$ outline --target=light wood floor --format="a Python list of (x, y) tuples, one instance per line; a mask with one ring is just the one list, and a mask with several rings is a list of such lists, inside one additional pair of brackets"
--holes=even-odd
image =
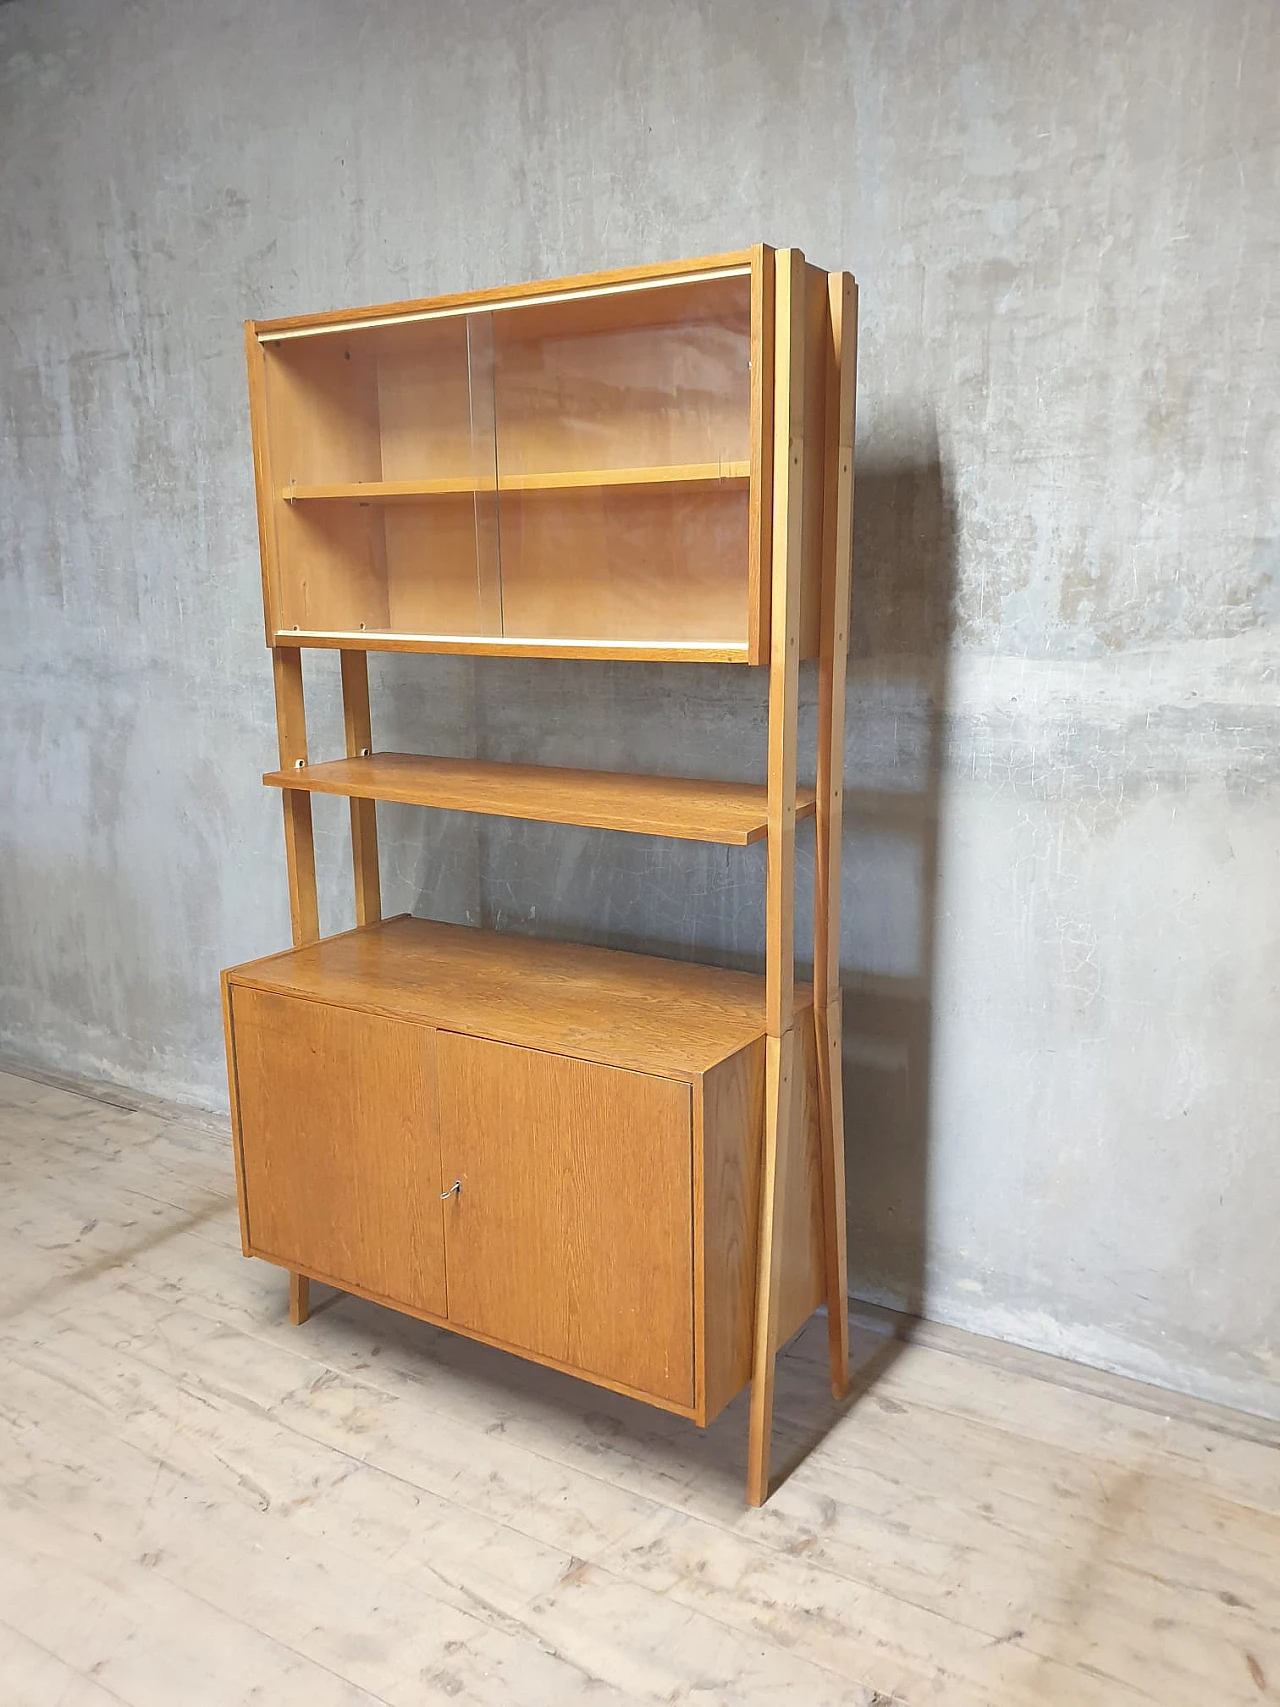
[(290, 1329), (283, 1273), (239, 1257), (228, 1140), (216, 1125), (0, 1074), (0, 1704), (4, 1707), (193, 1707), (461, 1703), (514, 1707), (672, 1703), (732, 1707), (1013, 1707), (1142, 1703), (1189, 1707), (1280, 1700), (1280, 1428), (947, 1330), (926, 1327), (905, 1344), (888, 1318), (857, 1317), (858, 1396), (829, 1431), (821, 1322), (786, 1355), (778, 1379), (782, 1455), (814, 1448), (761, 1512), (742, 1507), (745, 1413), (742, 1401), (708, 1431), (322, 1289), (312, 1322)]

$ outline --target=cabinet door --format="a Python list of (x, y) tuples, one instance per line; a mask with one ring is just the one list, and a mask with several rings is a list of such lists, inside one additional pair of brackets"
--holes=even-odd
[(432, 1032), (423, 1026), (233, 985), (231, 1005), (243, 1181), (250, 1247), (261, 1254), (436, 1315), (446, 1312), (439, 1150), (432, 1118), (428, 1078)]
[(625, 1386), (682, 1404), (693, 1404), (693, 1329), (691, 1091), (685, 1083), (441, 1031), (437, 1036), (437, 1081), (444, 1185), (462, 1182), (445, 1213), (450, 1319), (463, 1327)]
[(524, 638), (744, 644), (748, 639), (749, 565), (751, 556), (752, 380), (751, 276), (745, 269), (651, 289), (528, 303), (492, 316), (503, 634)]

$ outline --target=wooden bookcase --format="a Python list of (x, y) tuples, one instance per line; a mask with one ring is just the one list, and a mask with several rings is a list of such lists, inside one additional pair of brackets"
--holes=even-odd
[[(246, 326), (267, 641), (274, 663), (280, 766), (263, 780), (282, 792), (294, 948), (222, 975), (243, 1250), (289, 1270), (291, 1319), (304, 1322), (315, 1278), (707, 1424), (749, 1382), (748, 1499), (767, 1497), (775, 1353), (821, 1302), (827, 1303), (833, 1391), (847, 1389), (848, 1356), (838, 948), (845, 666), (850, 572), (857, 297), (852, 277), (811, 267), (799, 251), (758, 247), (735, 255)], [(379, 800), (740, 845), (768, 840), (765, 976), (381, 915), (376, 814)], [(767, 668), (767, 782), (759, 785), (569, 770), (373, 751), (367, 663), (369, 650), (579, 658), (698, 660)], [(312, 793), (349, 798), (357, 929), (321, 938), (312, 837)], [(313, 764), (307, 748), (301, 648), (339, 650), (347, 753)], [(812, 988), (794, 978), (795, 824), (814, 817), (817, 842)], [(819, 716), (815, 788), (797, 786), (797, 676), (805, 658), (818, 660)]]

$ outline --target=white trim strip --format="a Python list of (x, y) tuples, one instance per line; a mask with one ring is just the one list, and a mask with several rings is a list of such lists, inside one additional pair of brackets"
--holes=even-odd
[(591, 286), (531, 296), (519, 296), (482, 303), (424, 310), (378, 318), (327, 323), (322, 325), (255, 333), (265, 347), (289, 340), (378, 329), (384, 327), (520, 308), (535, 308), (542, 305), (602, 296), (655, 290), (671, 286), (750, 276), (750, 263), (732, 267), (601, 286)]

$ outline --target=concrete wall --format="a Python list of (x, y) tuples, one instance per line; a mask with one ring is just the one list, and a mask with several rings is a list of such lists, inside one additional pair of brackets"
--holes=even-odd
[[(1273, 1), (849, 0), (603, 0), (414, 4), (409, 0), (13, 0), (0, 7), (0, 340), (3, 392), (0, 1044), (27, 1058), (202, 1102), (224, 1103), (216, 971), (288, 940), (278, 801), (256, 779), (274, 759), (268, 662), (263, 648), (239, 321), (714, 250), (766, 238), (859, 274), (863, 317), (845, 956), (853, 1273), (861, 1294), (1276, 1414), (1280, 847), (1277, 208), (1280, 57)], [(763, 861), (748, 852), (390, 810), (384, 814), (386, 898), (393, 907), (757, 964)], [(763, 685), (755, 671), (392, 659), (376, 666), (378, 743), (563, 761), (762, 774)], [(318, 806), (328, 924), (348, 921), (342, 805)], [(336, 665), (312, 671), (319, 753), (337, 751)]]

